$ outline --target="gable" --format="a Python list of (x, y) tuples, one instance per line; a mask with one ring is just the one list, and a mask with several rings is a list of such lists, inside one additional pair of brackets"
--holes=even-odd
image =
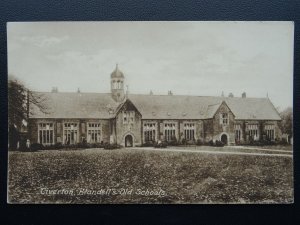
[(219, 119), (219, 117), (221, 113), (227, 113), (232, 114), (233, 117), (235, 117), (234, 113), (231, 110), (228, 106), (224, 100), (219, 106), (215, 113), (213, 117)]
[(135, 111), (139, 116), (143, 116), (142, 115), (133, 103), (128, 99), (126, 99), (126, 101), (121, 104), (116, 110), (116, 115), (117, 117), (119, 113), (126, 111)]
[(235, 120), (281, 120), (281, 119), (277, 111), (268, 98), (252, 98), (230, 97), (221, 97), (199, 96), (157, 95), (137, 95), (131, 94), (129, 98), (143, 115), (143, 119), (211, 119), (214, 115), (222, 103), (223, 101), (235, 116)]

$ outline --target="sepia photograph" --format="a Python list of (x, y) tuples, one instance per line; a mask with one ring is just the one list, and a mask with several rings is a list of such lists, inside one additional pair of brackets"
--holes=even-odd
[(290, 204), (294, 203), (293, 151), (293, 101), (294, 23), (289, 21), (195, 21), (185, 22), (181, 21), (121, 22), (7, 22), (8, 92), (8, 158), (7, 203), (12, 204)]

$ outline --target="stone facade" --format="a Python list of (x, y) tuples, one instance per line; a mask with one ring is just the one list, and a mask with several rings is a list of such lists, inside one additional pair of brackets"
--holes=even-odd
[[(70, 94), (48, 93), (47, 96), (52, 100), (54, 113), (50, 115), (38, 115), (29, 119), (28, 131), (31, 143), (40, 143), (47, 145), (59, 143), (64, 144), (76, 144), (84, 142), (91, 143), (114, 143), (126, 146), (135, 146), (159, 140), (176, 141), (193, 144), (198, 141), (205, 142), (220, 140), (226, 144), (240, 144), (254, 140), (270, 139), (271, 140), (280, 139), (282, 134), (278, 125), (280, 118), (272, 103), (267, 99), (260, 99), (248, 101), (252, 105), (245, 110), (241, 110), (247, 101), (247, 97), (239, 98), (198, 97), (170, 96), (139, 95), (129, 96), (124, 90), (124, 74), (116, 67), (111, 76), (111, 93), (98, 95), (78, 93)], [(266, 114), (257, 113), (263, 107), (267, 107), (262, 111)], [(263, 119), (253, 119), (259, 117)]]

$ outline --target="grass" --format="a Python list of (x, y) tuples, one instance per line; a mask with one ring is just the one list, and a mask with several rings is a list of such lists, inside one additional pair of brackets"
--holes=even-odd
[[(99, 149), (91, 149), (87, 150), (65, 151), (21, 152), (9, 152), (8, 201), (12, 203), (236, 203), (293, 203), (293, 164), (291, 157), (253, 156), (193, 153), (158, 151), (145, 151), (137, 149), (103, 150)], [(93, 191), (112, 189), (122, 192), (117, 194), (97, 195), (87, 193), (82, 195), (78, 194), (81, 189)], [(50, 190), (73, 190), (74, 195), (62, 194), (41, 194), (41, 188), (46, 188)], [(141, 195), (140, 190), (156, 191), (156, 193), (164, 191), (165, 195), (155, 195), (149, 196)], [(124, 194), (125, 190), (129, 193)]]

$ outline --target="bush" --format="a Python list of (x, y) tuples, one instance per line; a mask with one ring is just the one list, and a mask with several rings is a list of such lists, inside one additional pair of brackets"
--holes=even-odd
[(155, 143), (151, 141), (148, 141), (144, 143), (143, 142), (142, 147), (152, 147), (156, 144)]
[(32, 145), (31, 143), (30, 150), (32, 151), (36, 151), (45, 149), (43, 148), (45, 147), (41, 144), (37, 143), (33, 143)]
[(224, 147), (225, 144), (221, 141), (217, 140), (215, 142), (212, 140), (211, 140), (207, 142), (202, 143), (204, 144), (202, 145), (209, 146), (220, 147)]
[(207, 145), (212, 146), (214, 146), (214, 144), (213, 140), (210, 140), (207, 144)]
[(181, 141), (182, 146), (183, 145), (186, 145), (187, 143), (187, 141), (184, 137)]
[(173, 146), (178, 146), (179, 144), (177, 140), (175, 139), (174, 139), (170, 141), (169, 140), (168, 145)]
[(276, 145), (277, 143), (276, 141), (268, 140), (250, 140), (250, 142), (244, 144), (247, 144), (245, 145), (256, 146), (265, 146), (272, 145)]
[(282, 145), (289, 145), (289, 144), (285, 138), (282, 138), (281, 140), (277, 142), (277, 144)]
[(200, 139), (199, 138), (196, 142), (196, 145), (199, 146), (200, 146), (204, 144), (202, 140)]
[(221, 141), (217, 140), (214, 146), (219, 147), (224, 147), (224, 143)]
[(157, 148), (167, 148), (167, 142), (161, 142), (159, 143), (155, 143), (154, 147)]
[(110, 150), (114, 149), (118, 149), (122, 148), (122, 146), (117, 144), (110, 144), (108, 143), (104, 145), (104, 149)]

